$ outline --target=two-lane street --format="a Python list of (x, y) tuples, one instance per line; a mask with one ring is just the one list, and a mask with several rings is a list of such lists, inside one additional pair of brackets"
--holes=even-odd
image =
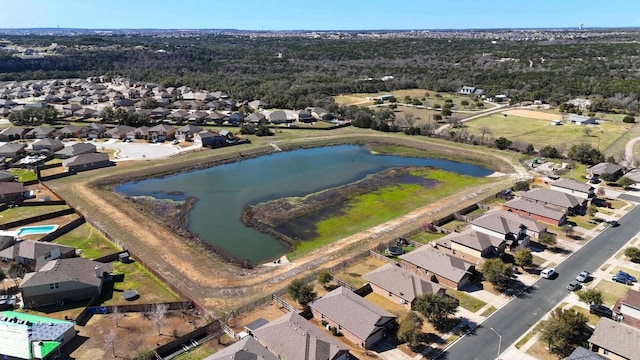
[(640, 207), (636, 207), (620, 219), (620, 226), (606, 229), (556, 267), (558, 275), (554, 280), (540, 279), (534, 284), (529, 291), (514, 299), (496, 312), (485, 321), (473, 332), (458, 341), (437, 357), (437, 359), (466, 360), (483, 360), (496, 359), (498, 354), (499, 337), (496, 332), (501, 336), (501, 352), (513, 343), (546, 314), (556, 306), (569, 292), (564, 287), (583, 270), (594, 272), (610, 257), (616, 253), (621, 247), (640, 231)]

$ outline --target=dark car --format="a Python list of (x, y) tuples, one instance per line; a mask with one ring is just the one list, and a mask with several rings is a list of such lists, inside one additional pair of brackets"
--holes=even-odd
[(615, 220), (611, 220), (607, 222), (610, 227), (617, 227), (621, 224), (617, 223), (619, 222)]
[(612, 281), (622, 283), (628, 285), (632, 285), (633, 283), (634, 282), (630, 279), (622, 275), (618, 274), (612, 276)]
[(621, 270), (618, 270), (615, 275), (624, 277), (633, 282), (636, 282), (637, 280), (635, 277), (630, 274), (625, 272)]
[(573, 291), (577, 290), (581, 288), (581, 284), (576, 280), (573, 280), (566, 286), (567, 290)]
[(599, 305), (591, 304), (590, 307), (590, 313), (609, 318), (613, 318), (613, 310), (608, 307), (604, 305)]

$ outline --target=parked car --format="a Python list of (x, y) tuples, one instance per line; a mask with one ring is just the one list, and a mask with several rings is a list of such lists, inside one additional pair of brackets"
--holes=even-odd
[(630, 279), (622, 275), (618, 274), (612, 276), (612, 281), (622, 283), (628, 285), (632, 285), (633, 283), (634, 282)]
[(613, 318), (613, 310), (608, 307), (604, 305), (599, 305), (591, 304), (589, 308), (590, 308), (590, 313), (609, 318)]
[(582, 283), (585, 282), (589, 279), (590, 275), (590, 273), (586, 271), (582, 271), (576, 278), (577, 281)]
[(618, 270), (615, 275), (624, 277), (628, 279), (633, 282), (635, 282), (637, 281), (636, 277), (635, 277), (628, 273), (621, 270)]
[(556, 274), (556, 272), (554, 268), (546, 268), (542, 270), (540, 274), (543, 278), (549, 279), (555, 276)]
[(576, 280), (573, 280), (566, 286), (567, 290), (573, 291), (577, 290), (581, 288), (581, 284)]
[(607, 222), (610, 227), (617, 227), (621, 224), (617, 223), (619, 222), (615, 220), (611, 220)]

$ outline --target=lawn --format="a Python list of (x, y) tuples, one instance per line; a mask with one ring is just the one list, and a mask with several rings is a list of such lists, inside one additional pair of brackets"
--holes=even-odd
[(345, 202), (342, 208), (341, 214), (316, 223), (317, 232), (319, 236), (313, 240), (296, 243), (292, 258), (305, 254), (322, 246), (393, 219), (450, 195), (454, 194), (462, 189), (492, 182), (491, 178), (479, 178), (461, 175), (440, 170), (428, 169), (412, 171), (411, 175), (434, 180), (438, 182), (434, 187), (428, 188), (418, 184), (404, 184), (388, 186), (369, 193), (354, 196)]
[(224, 335), (220, 340), (220, 344), (217, 339), (212, 339), (200, 345), (194, 349), (182, 354), (175, 357), (172, 359), (179, 360), (200, 360), (205, 358), (221, 350), (228, 345), (232, 343), (230, 336)]
[(25, 182), (35, 180), (37, 179), (34, 171), (25, 169), (11, 169), (8, 171), (18, 178), (17, 181), (20, 182)]
[(409, 311), (403, 307), (399, 304), (395, 303), (379, 294), (373, 292), (364, 297), (364, 298), (379, 307), (399, 317)]
[(447, 234), (439, 233), (425, 232), (421, 232), (409, 238), (411, 240), (425, 245), (430, 243), (431, 242), (441, 238), (445, 236)]
[[(540, 149), (548, 145), (567, 150), (567, 144), (587, 143), (601, 150), (605, 149), (614, 142), (627, 131), (627, 127), (620, 123), (609, 122), (587, 127), (568, 124), (557, 126), (550, 125), (549, 121), (511, 115), (507, 116), (500, 114), (492, 114), (465, 123), (470, 133), (482, 136), (481, 128), (489, 128), (493, 137), (504, 137), (512, 141), (521, 141), (534, 144), (536, 148)], [(587, 128), (591, 130), (590, 136), (586, 136), (584, 132)]]
[(362, 276), (386, 264), (386, 263), (380, 260), (376, 259), (372, 257), (366, 257), (362, 261), (358, 261), (338, 271), (334, 272), (334, 276), (339, 279), (357, 288), (362, 287), (366, 282)]
[(486, 305), (486, 303), (469, 295), (464, 292), (448, 288), (446, 290), (446, 294), (459, 300), (460, 306), (471, 312), (475, 313), (476, 312)]
[(450, 231), (457, 231), (457, 232), (461, 231), (470, 224), (467, 223), (467, 222), (459, 220), (453, 220), (444, 224), (442, 227)]
[(482, 317), (486, 317), (490, 315), (497, 310), (494, 306), (491, 306), (485, 310), (481, 315)]
[(70, 208), (66, 205), (44, 205), (42, 206), (21, 206), (10, 208), (5, 210), (0, 213), (0, 220), (3, 224), (32, 217), (67, 209)]
[(61, 236), (52, 242), (63, 245), (71, 246), (81, 251), (81, 256), (88, 259), (93, 259), (97, 258), (120, 251), (120, 250), (117, 246), (107, 239), (98, 231), (89, 224), (85, 223), (73, 230)]
[(625, 295), (631, 287), (605, 280), (601, 280), (595, 288), (601, 291), (603, 296), (603, 303), (612, 308), (616, 301)]
[[(144, 268), (137, 262), (127, 263), (113, 262), (114, 281), (105, 283), (99, 304), (104, 305), (115, 305), (131, 303), (138, 303), (143, 304), (163, 302), (179, 301), (180, 297), (168, 288), (157, 278)], [(129, 289), (137, 290), (140, 295), (139, 298), (133, 301), (128, 301), (121, 298), (121, 293)]]
[(588, 320), (588, 324), (593, 327), (595, 327), (599, 321), (600, 317), (594, 314), (591, 314), (589, 310), (579, 306), (575, 305), (571, 307), (571, 309), (577, 312), (581, 313), (586, 316)]

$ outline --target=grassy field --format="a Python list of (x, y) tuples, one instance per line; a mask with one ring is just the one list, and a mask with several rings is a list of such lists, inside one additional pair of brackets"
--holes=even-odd
[(68, 205), (47, 205), (43, 206), (21, 206), (10, 208), (5, 210), (0, 213), (0, 222), (3, 224), (36, 216), (50, 213), (61, 210), (68, 209)]
[[(479, 129), (486, 128), (491, 129), (491, 136), (496, 138), (501, 136), (513, 141), (521, 141), (534, 144), (536, 149), (540, 149), (547, 145), (553, 146), (566, 151), (570, 144), (587, 143), (601, 150), (606, 149), (627, 131), (629, 127), (625, 124), (614, 122), (609, 122), (587, 127), (568, 124), (557, 126), (550, 125), (549, 121), (510, 115), (505, 117), (501, 114), (493, 114), (464, 123), (469, 132), (481, 137), (482, 133)], [(585, 135), (584, 129), (591, 129), (590, 137)]]
[(8, 171), (18, 178), (17, 181), (20, 182), (25, 182), (29, 181), (36, 180), (36, 175), (34, 171), (26, 169), (21, 169), (15, 168), (17, 169), (11, 169)]
[(120, 250), (117, 246), (107, 239), (99, 232), (90, 225), (86, 223), (52, 241), (52, 242), (63, 245), (71, 246), (81, 251), (81, 256), (88, 259), (93, 259), (110, 254), (114, 253)]
[[(336, 103), (340, 105), (348, 105), (367, 106), (375, 104), (372, 99), (378, 96), (390, 94), (396, 97), (398, 103), (406, 103), (405, 97), (408, 96), (413, 99), (418, 99), (426, 102), (425, 106), (433, 107), (437, 104), (444, 106), (446, 100), (451, 99), (454, 110), (481, 110), (483, 109), (469, 106), (466, 108), (460, 103), (466, 99), (470, 104), (474, 103), (473, 99), (467, 96), (449, 93), (439, 93), (432, 91), (421, 89), (406, 89), (388, 92), (372, 93), (357, 93), (334, 96)], [(493, 106), (485, 103), (485, 109)]]
[(478, 178), (460, 175), (440, 170), (420, 170), (412, 172), (412, 175), (437, 180), (438, 184), (432, 188), (426, 188), (417, 184), (405, 184), (385, 187), (374, 192), (355, 196), (348, 201), (343, 208), (343, 214), (321, 221), (316, 225), (319, 236), (314, 240), (296, 243), (292, 258), (299, 256), (326, 244), (380, 224), (405, 214), (413, 210), (431, 203), (469, 187), (492, 182), (491, 178)]

